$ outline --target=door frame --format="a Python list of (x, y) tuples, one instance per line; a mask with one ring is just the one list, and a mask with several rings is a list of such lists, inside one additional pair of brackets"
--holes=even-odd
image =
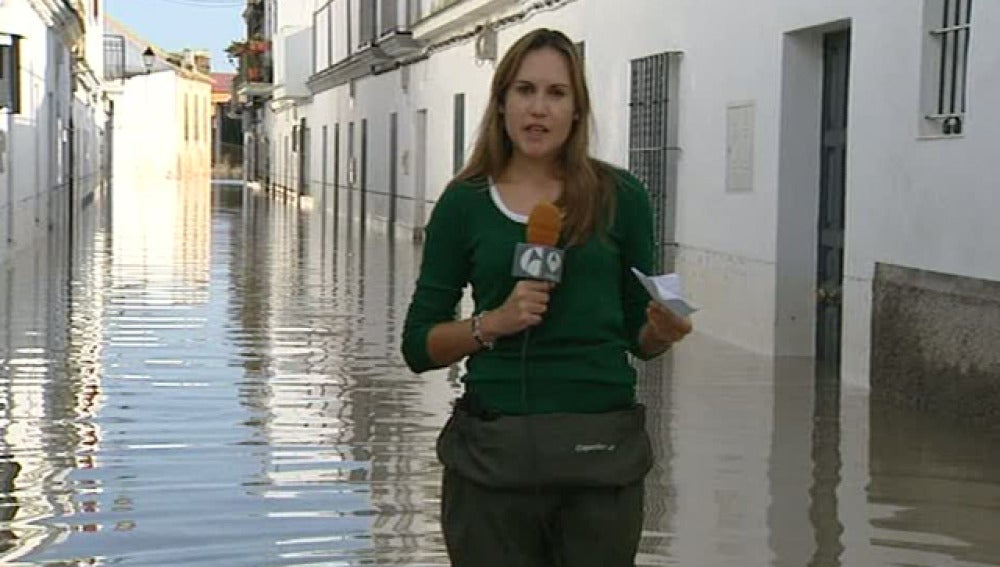
[(815, 333), (817, 361), (831, 368), (839, 368), (842, 350), (845, 213), (846, 189), (846, 170), (848, 151), (848, 105), (849, 101), (851, 32), (849, 29), (823, 34), (824, 62), (820, 153), (819, 212), (817, 216), (816, 318)]
[[(821, 114), (823, 107), (824, 41), (827, 34), (852, 30), (851, 19), (840, 19), (786, 32), (783, 37), (780, 105), (776, 253), (774, 316), (775, 321), (773, 354), (777, 356), (816, 357), (818, 234), (820, 207), (821, 151)], [(845, 201), (850, 198), (849, 177), (845, 177)], [(847, 99), (851, 97), (851, 88), (848, 84)]]

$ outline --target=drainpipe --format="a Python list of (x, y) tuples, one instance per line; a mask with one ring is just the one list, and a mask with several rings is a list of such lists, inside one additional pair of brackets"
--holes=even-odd
[(68, 235), (68, 271), (69, 279), (72, 280), (73, 250), (74, 241), (75, 193), (75, 132), (74, 111), (71, 100), (70, 107), (69, 126), (67, 135), (68, 139), (67, 173), (68, 215), (67, 227)]
[[(4, 113), (7, 117), (6, 144), (5, 150), (6, 156), (4, 163), (6, 170), (8, 185), (8, 206), (6, 224), (7, 229), (6, 240), (8, 248), (12, 247), (14, 241), (13, 236), (14, 220), (15, 192), (14, 190), (15, 184), (13, 152), (14, 144), (14, 133), (13, 114), (9, 109), (5, 109)], [(0, 172), (3, 172), (3, 168), (0, 168)]]

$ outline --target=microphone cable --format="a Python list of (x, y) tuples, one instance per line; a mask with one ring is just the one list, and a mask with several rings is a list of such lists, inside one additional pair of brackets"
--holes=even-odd
[[(520, 366), (521, 398), (522, 415), (524, 420), (525, 443), (530, 452), (528, 462), (530, 467), (529, 478), (533, 478), (537, 477), (537, 458), (533, 440), (531, 421), (531, 416), (528, 410), (527, 355), (531, 332), (531, 328), (529, 327), (524, 330), (520, 359), (522, 360)], [(540, 494), (540, 486), (536, 485), (536, 492)]]
[(550, 548), (554, 548), (553, 531), (547, 517), (545, 503), (542, 493), (542, 487), (538, 479), (538, 459), (537, 448), (533, 431), (533, 414), (529, 413), (528, 408), (527, 352), (532, 328), (528, 327), (524, 331), (521, 352), (521, 398), (522, 414), (524, 421), (524, 432), (526, 445), (529, 451), (528, 459), (529, 477), (535, 479), (532, 489), (535, 494), (535, 508), (538, 513), (542, 531), (543, 539), (550, 544)]

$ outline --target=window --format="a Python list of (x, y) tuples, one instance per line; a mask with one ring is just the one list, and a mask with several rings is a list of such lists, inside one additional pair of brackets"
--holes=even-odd
[(103, 38), (104, 56), (104, 80), (110, 81), (124, 78), (126, 65), (126, 45), (124, 35), (105, 34)]
[(398, 14), (398, 0), (381, 0), (381, 20), (380, 33), (383, 35), (397, 30)]
[(926, 0), (924, 7), (924, 24), (926, 32), (923, 49), (922, 109), (924, 114), (921, 123), (921, 135), (962, 135), (966, 118), (967, 55), (969, 50), (971, 22), (971, 0)]
[(668, 52), (631, 60), (631, 87), (629, 121), (629, 170), (647, 186), (653, 211), (656, 249), (656, 268), (658, 272), (673, 270), (673, 256), (676, 252), (674, 212), (677, 187), (677, 84), (679, 55)]
[(454, 101), (454, 126), (453, 135), (454, 139), (453, 156), (453, 172), (456, 173), (461, 170), (464, 163), (465, 147), (465, 97), (464, 93), (455, 94)]
[(313, 13), (313, 73), (319, 72), (329, 67), (335, 62), (333, 49), (334, 23), (335, 18), (333, 1), (331, 0)]
[(422, 18), (421, 8), (422, 3), (421, 0), (406, 0), (407, 16), (407, 22), (411, 27)]
[(19, 50), (21, 37), (13, 35), (0, 34), (0, 109), (15, 114), (20, 112), (20, 56)]
[(268, 5), (269, 8), (268, 13), (269, 11), (271, 34), (272, 36), (276, 36), (278, 31), (277, 24), (277, 16), (278, 4), (276, 0), (271, 0)]
[(374, 42), (377, 26), (377, 9), (376, 0), (360, 0), (359, 27), (359, 39), (358, 46), (362, 48), (369, 46)]

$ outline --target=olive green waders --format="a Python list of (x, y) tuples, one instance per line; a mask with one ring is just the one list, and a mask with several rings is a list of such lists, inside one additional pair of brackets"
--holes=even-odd
[(644, 426), (644, 407), (640, 404), (627, 409), (596, 414), (546, 414), (519, 416), (494, 415), (487, 418), (471, 415), (459, 404), (443, 429), (436, 446), (439, 458), (445, 467), (442, 492), (442, 526), (453, 567), (633, 567), (643, 520), (643, 478), (652, 466), (652, 451)]

